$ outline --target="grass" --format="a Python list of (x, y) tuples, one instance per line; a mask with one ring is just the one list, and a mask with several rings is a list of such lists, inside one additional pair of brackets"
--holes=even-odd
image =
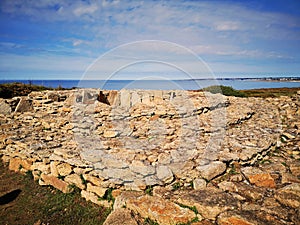
[(18, 82), (13, 82), (15, 83), (10, 83), (0, 84), (0, 98), (6, 98), (4, 99), (11, 98), (12, 98), (16, 96), (25, 96), (32, 92), (32, 91), (36, 91), (55, 90), (67, 90), (64, 88), (60, 87), (56, 88), (41, 86), (42, 85), (25, 84)]
[(110, 212), (110, 210), (87, 201), (81, 197), (80, 190), (75, 188), (74, 192), (67, 194), (65, 194), (60, 191), (49, 186), (39, 186), (33, 179), (32, 174), (29, 170), (25, 176), (21, 174), (10, 171), (6, 168), (0, 159), (0, 197), (14, 190), (21, 190), (21, 191), (17, 198), (11, 201), (7, 204), (0, 204), (0, 224), (8, 224), (12, 225), (17, 224), (33, 224), (39, 221), (45, 224), (103, 224), (103, 223)]
[(197, 215), (199, 213), (196, 207), (194, 206), (189, 206), (179, 203), (175, 203), (178, 204), (180, 207), (190, 209), (192, 211)]
[(99, 200), (107, 200), (109, 202), (113, 202), (114, 204), (115, 199), (112, 194), (113, 189), (112, 188), (108, 188), (110, 189), (107, 189), (103, 197), (101, 197), (103, 198), (99, 197)]
[(160, 225), (158, 223), (154, 221), (149, 218), (147, 218), (144, 220), (144, 224), (151, 225)]
[(217, 85), (213, 85), (215, 86), (210, 86), (201, 90), (209, 92), (216, 94), (214, 93), (220, 93), (226, 96), (247, 97), (260, 97), (265, 98), (270, 97), (291, 96), (295, 95), (299, 90), (300, 92), (300, 88), (268, 88), (260, 89), (240, 90), (236, 90), (231, 87), (227, 86)]
[(147, 186), (145, 192), (147, 194), (151, 196), (153, 195), (153, 186), (149, 185), (151, 186)]
[(82, 184), (86, 187), (87, 186), (87, 182), (84, 178), (82, 174), (80, 174), (80, 178), (82, 182)]
[(177, 182), (172, 185), (172, 190), (175, 191), (179, 189), (180, 189), (181, 185), (179, 182)]
[(230, 176), (231, 175), (235, 175), (239, 174), (236, 170), (235, 166), (233, 164), (229, 171)]
[(300, 91), (300, 88), (269, 88), (265, 89), (259, 89), (243, 90), (239, 91), (243, 93), (248, 97), (264, 97), (262, 98), (271, 97), (290, 96), (294, 95), (298, 92), (296, 91)]

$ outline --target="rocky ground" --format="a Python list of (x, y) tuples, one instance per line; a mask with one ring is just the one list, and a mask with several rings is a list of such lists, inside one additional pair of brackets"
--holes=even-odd
[(120, 94), (115, 92), (101, 93), (92, 90), (80, 92), (74, 90), (57, 92), (33, 92), (27, 97), (1, 100), (1, 149), (2, 159), (9, 163), (10, 169), (23, 172), (30, 170), (41, 185), (51, 185), (65, 192), (70, 191), (69, 185), (73, 184), (82, 190), (80, 195), (98, 204), (114, 208), (104, 224), (224, 224), (300, 224), (300, 153), (299, 149), (300, 115), (299, 103), (300, 94), (276, 98), (245, 98), (227, 97), (199, 92), (125, 92)]

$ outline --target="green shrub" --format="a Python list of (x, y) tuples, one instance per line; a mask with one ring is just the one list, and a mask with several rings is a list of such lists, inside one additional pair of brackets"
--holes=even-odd
[(145, 193), (151, 196), (153, 195), (153, 186), (150, 185), (146, 187)]
[(172, 189), (173, 191), (178, 190), (181, 186), (182, 185), (178, 182), (177, 182), (172, 185)]
[(226, 96), (231, 96), (242, 97), (246, 97), (246, 95), (240, 91), (236, 90), (231, 87), (225, 86), (219, 85), (221, 86), (215, 85), (214, 86), (210, 86), (202, 89), (204, 90), (202, 91), (206, 91), (214, 94), (219, 93), (220, 93)]

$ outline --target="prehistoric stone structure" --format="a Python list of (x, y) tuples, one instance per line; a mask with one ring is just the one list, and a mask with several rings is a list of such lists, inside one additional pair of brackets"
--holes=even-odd
[[(114, 189), (114, 194), (117, 198), (114, 207), (117, 215), (124, 205), (141, 216), (155, 220), (160, 224), (186, 223), (197, 218), (204, 221), (216, 221), (220, 224), (240, 224), (232, 221), (243, 221), (247, 224), (255, 224), (247, 207), (241, 210), (240, 201), (258, 200), (264, 196), (257, 188), (272, 190), (278, 186), (276, 176), (269, 170), (254, 167), (263, 160), (268, 160), (271, 154), (280, 148), (282, 139), (299, 141), (296, 137), (299, 131), (299, 96), (275, 98), (246, 98), (226, 97), (222, 95), (191, 91), (155, 91), (139, 90), (101, 91), (94, 89), (77, 89), (79, 90), (33, 92), (27, 97), (19, 97), (0, 101), (1, 108), (0, 123), (1, 134), (0, 147), (3, 161), (9, 162), (10, 169), (24, 172), (30, 170), (41, 185), (51, 185), (65, 192), (71, 191), (72, 184), (81, 189), (83, 197), (97, 204), (108, 206), (112, 203), (101, 199), (108, 191)], [(295, 186), (281, 189), (274, 196), (281, 204), (289, 206), (293, 210), (299, 206), (300, 200), (285, 200), (286, 193), (292, 193), (299, 198), (299, 164), (291, 164), (289, 170), (293, 172), (294, 179), (286, 175), (284, 179), (289, 180)], [(143, 195), (144, 190), (153, 192), (153, 196)], [(299, 158), (299, 147), (297, 148), (293, 157)], [(253, 184), (256, 188), (249, 191), (247, 184)], [(296, 224), (290, 218), (286, 224)], [(294, 128), (287, 133), (287, 127)], [(164, 210), (164, 217), (159, 211)], [(164, 208), (158, 208), (158, 203)], [(191, 207), (196, 207), (193, 213)]]

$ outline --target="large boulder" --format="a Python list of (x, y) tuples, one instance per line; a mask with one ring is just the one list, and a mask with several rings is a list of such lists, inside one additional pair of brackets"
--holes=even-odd
[(0, 114), (8, 115), (9, 114), (12, 112), (10, 105), (3, 99), (0, 99)]
[(20, 113), (24, 112), (33, 111), (33, 109), (34, 109), (32, 104), (32, 100), (27, 97), (21, 97), (21, 98), (17, 106), (16, 107), (15, 112), (22, 112)]

